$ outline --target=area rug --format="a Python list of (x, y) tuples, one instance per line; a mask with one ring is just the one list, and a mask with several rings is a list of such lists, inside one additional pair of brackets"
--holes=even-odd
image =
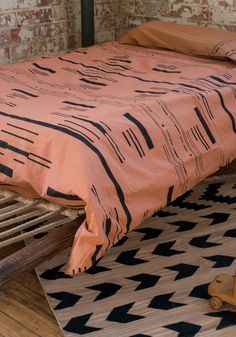
[(74, 278), (64, 275), (63, 271), (70, 250), (65, 251), (36, 269), (50, 305), (65, 336), (70, 337), (83, 335), (94, 337), (191, 337), (198, 336), (219, 337), (229, 337), (236, 336), (236, 308), (227, 304), (218, 311), (214, 311), (209, 305), (208, 285), (219, 273), (234, 274), (236, 269), (236, 175), (209, 178), (165, 208), (155, 214), (138, 228), (125, 237), (114, 247), (91, 269)]

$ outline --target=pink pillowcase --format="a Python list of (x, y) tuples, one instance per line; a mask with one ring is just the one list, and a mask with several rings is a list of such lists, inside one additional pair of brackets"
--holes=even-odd
[(187, 54), (194, 55), (212, 57), (219, 59), (230, 59), (236, 61), (236, 33), (222, 30), (190, 25), (177, 24), (168, 22), (151, 21), (132, 29), (126, 35), (121, 38), (120, 42), (124, 44), (128, 44), (151, 48), (162, 48), (180, 52)]

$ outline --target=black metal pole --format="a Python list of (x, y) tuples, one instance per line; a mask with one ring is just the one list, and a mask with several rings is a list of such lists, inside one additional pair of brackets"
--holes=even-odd
[(81, 0), (81, 25), (82, 33), (81, 31), (82, 37), (82, 47), (88, 47), (95, 44), (94, 43), (94, 0)]

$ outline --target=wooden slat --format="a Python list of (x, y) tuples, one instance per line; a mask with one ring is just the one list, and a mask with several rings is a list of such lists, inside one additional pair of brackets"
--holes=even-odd
[(27, 270), (31, 270), (46, 259), (67, 248), (71, 245), (73, 241), (74, 235), (79, 226), (83, 221), (86, 215), (81, 215), (80, 217), (61, 227), (55, 229), (47, 235), (41, 239), (35, 241), (31, 243), (26, 247), (3, 259), (0, 263), (0, 285), (8, 281), (17, 275), (23, 273)]

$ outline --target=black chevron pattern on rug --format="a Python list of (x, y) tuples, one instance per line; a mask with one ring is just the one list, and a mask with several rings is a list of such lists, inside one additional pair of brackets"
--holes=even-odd
[[(218, 190), (209, 187), (209, 183), (200, 184), (195, 191), (190, 191), (176, 202), (181, 206), (171, 205), (158, 212), (133, 232), (126, 235), (121, 241), (117, 243), (115, 248), (108, 251), (106, 256), (90, 269), (74, 278), (65, 277), (63, 270), (69, 253), (62, 253), (62, 258), (57, 257), (54, 262), (48, 261), (40, 269), (41, 280), (59, 322), (64, 329), (65, 337), (85, 335), (93, 337), (101, 337), (111, 334), (121, 337), (188, 337), (215, 336), (216, 331), (222, 332), (225, 337), (232, 337), (232, 333), (227, 336), (227, 329), (236, 329), (236, 312), (234, 307), (228, 305), (218, 312), (213, 311), (209, 305), (208, 285), (217, 274), (225, 273), (230, 275), (234, 275), (236, 259), (234, 254), (236, 243), (236, 234), (235, 221), (236, 203), (232, 203), (232, 198), (234, 194), (232, 182), (223, 182)], [(207, 192), (208, 200), (204, 201), (201, 197)], [(225, 202), (227, 195), (231, 198), (229, 203)], [(217, 195), (217, 201), (210, 200), (215, 198)], [(225, 198), (218, 198), (221, 194)], [(215, 195), (210, 196), (209, 191)]]
[(151, 301), (148, 307), (156, 309), (169, 310), (176, 308), (187, 305), (184, 303), (178, 303), (171, 301), (170, 300), (175, 293), (170, 293), (166, 294), (160, 295), (154, 297)]
[(57, 266), (51, 269), (49, 269), (43, 272), (40, 276), (42, 278), (46, 280), (50, 280), (65, 279), (70, 279), (71, 277), (67, 275), (62, 271), (60, 271), (64, 265), (64, 264)]
[(136, 229), (135, 231), (140, 233), (144, 233), (145, 234), (141, 240), (142, 241), (151, 240), (149, 239), (154, 239), (158, 238), (163, 231), (164, 230), (153, 228), (151, 228), (147, 227), (149, 228)]
[(213, 225), (220, 224), (218, 223), (223, 223), (227, 221), (230, 215), (229, 213), (224, 213), (214, 212), (209, 214), (201, 217), (204, 217), (202, 218), (212, 219), (212, 223), (211, 221), (210, 226)]
[(236, 228), (234, 229), (227, 230), (224, 234), (224, 237), (232, 237), (232, 238), (236, 237)]
[(203, 235), (205, 236), (196, 237), (191, 240), (190, 240), (189, 244), (196, 247), (201, 248), (207, 249), (210, 248), (221, 245), (220, 243), (213, 242), (209, 242), (208, 239), (209, 239), (211, 235)]
[(157, 216), (161, 218), (162, 218), (173, 216), (178, 214), (176, 212), (172, 212), (163, 210), (159, 210), (153, 214), (152, 217), (156, 217)]
[(211, 267), (214, 268), (223, 268), (231, 266), (235, 259), (235, 257), (223, 255), (215, 255), (211, 256), (203, 257), (206, 259), (215, 262), (215, 264)]
[(53, 309), (56, 310), (61, 310), (66, 308), (73, 307), (81, 298), (81, 296), (72, 293), (66, 292), (59, 292), (55, 293), (48, 293), (48, 297), (49, 296), (61, 302)]
[(114, 246), (115, 247), (119, 247), (125, 244), (128, 239), (128, 237), (126, 236), (122, 237), (124, 238), (120, 238), (122, 239), (118, 241)]
[(97, 265), (93, 265), (95, 266), (92, 266), (89, 270), (85, 271), (87, 273), (93, 275), (106, 272), (111, 271), (111, 269), (109, 268)]
[(136, 335), (129, 336), (132, 337), (153, 337), (149, 335), (140, 334), (136, 334)]
[(219, 318), (221, 319), (220, 322), (217, 327), (216, 330), (221, 330), (228, 327), (233, 326), (235, 326), (235, 332), (236, 330), (236, 312), (235, 312), (229, 310), (225, 310), (227, 311), (212, 312), (205, 315), (212, 317)]
[(175, 245), (176, 241), (168, 241), (170, 242), (165, 242), (157, 245), (155, 249), (153, 250), (152, 254), (163, 256), (171, 256), (181, 254), (186, 252), (184, 251), (178, 250), (171, 248)]
[(189, 277), (195, 274), (196, 271), (198, 270), (199, 266), (188, 264), (181, 263), (179, 264), (167, 267), (166, 268), (173, 271), (177, 271), (178, 273), (175, 278), (175, 280), (177, 280)]
[(98, 296), (96, 297), (94, 301), (98, 301), (114, 295), (121, 289), (121, 286), (117, 284), (111, 283), (103, 283), (88, 287), (86, 288), (94, 290), (100, 292)]
[(120, 323), (128, 323), (143, 319), (145, 318), (144, 316), (136, 315), (129, 313), (129, 311), (133, 306), (135, 303), (134, 301), (133, 303), (129, 303), (121, 306), (115, 307), (110, 313), (107, 318), (108, 321)]
[(227, 196), (220, 194), (220, 189), (223, 185), (223, 183), (219, 183), (221, 182), (217, 183), (209, 184), (204, 194), (202, 195), (201, 200), (212, 201), (221, 203), (232, 204), (236, 203), (236, 195), (235, 197)]
[(209, 208), (210, 206), (204, 204), (200, 204), (186, 201), (183, 200), (185, 199), (181, 197), (172, 202), (172, 206), (175, 207), (184, 208), (184, 209), (197, 211)]
[(189, 294), (189, 296), (202, 299), (206, 299), (206, 300), (210, 299), (211, 296), (208, 293), (208, 287), (209, 283), (204, 283), (206, 284), (202, 284), (194, 287)]
[(127, 279), (139, 282), (141, 283), (135, 288), (135, 292), (136, 291), (147, 289), (155, 286), (159, 280), (160, 278), (160, 276), (156, 275), (154, 275), (142, 273), (143, 274), (134, 275), (136, 276), (128, 277)]
[(63, 329), (65, 331), (81, 335), (84, 335), (101, 330), (100, 328), (97, 328), (89, 326), (86, 325), (93, 313), (90, 313), (88, 314), (72, 318), (68, 323)]
[(188, 221), (180, 220), (178, 221), (170, 222), (171, 226), (172, 225), (180, 227), (175, 231), (178, 232), (182, 232), (190, 230), (196, 227), (197, 223), (197, 222)]
[(165, 326), (165, 327), (178, 333), (178, 337), (192, 337), (196, 336), (199, 331), (200, 331), (202, 327), (199, 325), (198, 325), (183, 321), (172, 324), (168, 325)]
[(135, 250), (131, 250), (123, 252), (117, 257), (116, 262), (120, 263), (121, 264), (132, 266), (142, 264), (148, 261), (142, 259), (136, 258), (135, 257), (136, 254), (138, 253), (139, 249), (133, 249)]

